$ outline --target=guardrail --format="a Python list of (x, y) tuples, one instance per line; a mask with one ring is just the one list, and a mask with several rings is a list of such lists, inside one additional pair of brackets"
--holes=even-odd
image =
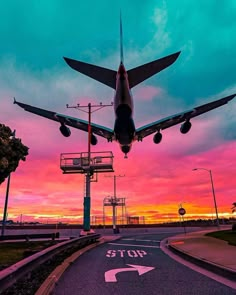
[(55, 238), (59, 238), (60, 235), (58, 231), (57, 233), (39, 234), (32, 234), (14, 235), (8, 235), (0, 236), (0, 241), (9, 240), (24, 240), (28, 241), (32, 239), (50, 239), (55, 240)]
[(82, 237), (81, 237), (66, 241), (45, 249), (22, 260), (11, 266), (1, 271), (0, 272), (0, 289), (2, 292), (17, 282), (17, 280), (24, 276), (38, 266), (43, 263), (50, 259), (57, 254), (77, 244), (83, 247), (94, 242), (100, 238), (101, 234), (94, 234)]

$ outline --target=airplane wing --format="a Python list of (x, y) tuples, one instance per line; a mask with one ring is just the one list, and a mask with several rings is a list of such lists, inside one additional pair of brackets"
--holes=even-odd
[(170, 127), (189, 120), (195, 117), (226, 104), (236, 96), (236, 94), (232, 94), (234, 95), (231, 95), (215, 101), (199, 106), (183, 112), (170, 116), (141, 127), (136, 130), (136, 137), (137, 139), (141, 139), (149, 135), (158, 131), (163, 130)]
[[(26, 111), (30, 112), (35, 114), (46, 118), (74, 128), (76, 128), (87, 132), (88, 130), (88, 123), (87, 121), (72, 117), (58, 113), (51, 111), (46, 110), (39, 108), (26, 104), (19, 102), (14, 99), (14, 104), (18, 105)], [(105, 138), (110, 141), (115, 138), (114, 137), (114, 133), (112, 129), (99, 125), (92, 123), (91, 124), (92, 133)]]

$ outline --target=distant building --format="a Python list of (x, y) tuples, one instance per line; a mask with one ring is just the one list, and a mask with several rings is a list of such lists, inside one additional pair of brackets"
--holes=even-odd
[(130, 216), (126, 219), (128, 219), (127, 222), (128, 220), (128, 224), (139, 224), (139, 216), (132, 216), (134, 217)]
[[(8, 220), (4, 222), (6, 223), (4, 224), (10, 225), (14, 224), (14, 221), (12, 220)], [(1, 219), (0, 224), (3, 224), (3, 220), (2, 221)]]

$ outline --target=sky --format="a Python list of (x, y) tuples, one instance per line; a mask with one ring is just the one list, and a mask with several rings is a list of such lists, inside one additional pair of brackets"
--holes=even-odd
[[(72, 128), (70, 138), (63, 137), (59, 130), (59, 124), (25, 111), (13, 103), (13, 97), (21, 102), (87, 120), (87, 114), (75, 109), (67, 109), (66, 105), (109, 103), (113, 100), (114, 90), (71, 69), (63, 60), (64, 56), (116, 70), (119, 64), (119, 15), (122, 10), (124, 54), (124, 63), (127, 70), (181, 50), (180, 56), (173, 65), (132, 89), (135, 104), (134, 119), (137, 128), (145, 124), (226, 96), (236, 93), (236, 81), (235, 77), (236, 61), (235, 49), (236, 45), (236, 2), (232, 0), (223, 1), (207, 0), (180, 0), (116, 1), (102, 0), (98, 1), (58, 0), (1, 1), (0, 20), (0, 122), (9, 126), (30, 150), (26, 162), (21, 162), (16, 172), (12, 173), (8, 209), (8, 219), (19, 220), (49, 222), (54, 221), (69, 222), (81, 222), (83, 213), (84, 176), (80, 174), (63, 175), (60, 166), (60, 153), (87, 152), (87, 133)], [(219, 216), (232, 217), (231, 206), (236, 200), (235, 178), (236, 174), (236, 98), (227, 105), (192, 119), (192, 128), (188, 134), (181, 134), (178, 125), (163, 131), (163, 140), (158, 146), (154, 144), (152, 135), (134, 144), (126, 160), (117, 143), (108, 143), (104, 138), (98, 138), (98, 143), (91, 151), (113, 151), (114, 173), (98, 174), (98, 182), (91, 183), (91, 217), (99, 221), (103, 213), (103, 199), (114, 194), (114, 175), (126, 175), (116, 178), (117, 197), (126, 198), (126, 211), (129, 216), (144, 216), (147, 222), (176, 220), (180, 203), (186, 210), (186, 218), (215, 218), (215, 213), (210, 175), (211, 169)], [(113, 108), (107, 107), (92, 114), (92, 122), (113, 128), (114, 120)], [(6, 181), (0, 187), (0, 210), (5, 205)], [(112, 215), (109, 206), (105, 215)], [(193, 168), (205, 168), (194, 171)]]

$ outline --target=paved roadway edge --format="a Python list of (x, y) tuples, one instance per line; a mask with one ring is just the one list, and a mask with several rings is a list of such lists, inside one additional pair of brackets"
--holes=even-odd
[(111, 240), (116, 240), (120, 239), (120, 236), (118, 236), (113, 239), (110, 239), (106, 240), (106, 238), (102, 237), (99, 242), (97, 242), (77, 251), (63, 261), (60, 265), (55, 268), (53, 272), (49, 275), (40, 287), (35, 294), (36, 295), (48, 295), (53, 294), (53, 291), (56, 285), (60, 278), (70, 265), (80, 256), (86, 252), (102, 244), (110, 241)]
[(174, 246), (170, 244), (167, 245), (171, 251), (185, 259), (198, 265), (199, 266), (206, 268), (208, 270), (225, 277), (234, 281), (236, 281), (236, 272), (233, 270), (229, 268), (217, 264), (212, 262), (205, 259), (202, 259), (198, 257), (181, 250)]
[(168, 242), (168, 238), (161, 240), (160, 248), (163, 252), (171, 258), (175, 260), (179, 263), (195, 271), (227, 286), (235, 290), (236, 290), (236, 281), (224, 276), (223, 275), (216, 272), (211, 269), (211, 271), (207, 266), (207, 261), (203, 261), (206, 263), (204, 264), (200, 262), (204, 262), (199, 259), (194, 260), (195, 257), (192, 256), (185, 253), (182, 256), (183, 252), (179, 251), (178, 252), (173, 250), (174, 249), (170, 249)]

